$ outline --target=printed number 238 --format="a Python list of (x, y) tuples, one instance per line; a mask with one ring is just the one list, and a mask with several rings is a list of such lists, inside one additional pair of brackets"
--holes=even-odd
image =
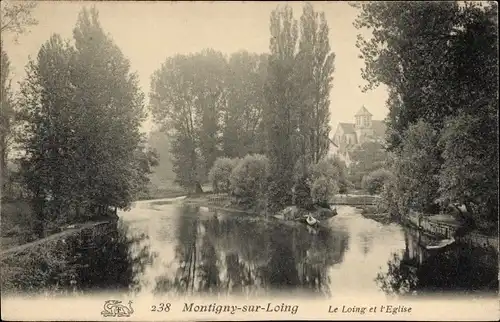
[(152, 305), (151, 307), (151, 311), (156, 312), (168, 312), (170, 311), (171, 303), (160, 303), (157, 305)]

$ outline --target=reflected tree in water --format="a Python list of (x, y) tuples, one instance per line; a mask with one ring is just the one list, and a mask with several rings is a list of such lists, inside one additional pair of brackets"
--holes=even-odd
[(498, 256), (494, 250), (462, 245), (456, 245), (455, 247), (445, 251), (429, 252), (421, 247), (420, 252), (425, 252), (424, 256), (418, 257), (412, 257), (407, 248), (403, 256), (395, 253), (388, 263), (388, 272), (378, 274), (376, 281), (382, 290), (388, 294), (400, 295), (417, 294), (430, 294), (454, 292), (467, 293), (498, 292)]
[(157, 279), (155, 292), (164, 294), (170, 292), (181, 294), (199, 293), (222, 294), (243, 294), (249, 296), (277, 290), (302, 289), (325, 295), (330, 294), (329, 283), (327, 271), (330, 267), (342, 261), (348, 241), (348, 235), (344, 232), (333, 232), (328, 229), (320, 229), (314, 233), (308, 232), (304, 225), (286, 226), (281, 223), (267, 222), (248, 217), (234, 215), (226, 218), (217, 214), (211, 217), (179, 216), (175, 259), (177, 269), (173, 277), (165, 274)]
[(404, 295), (409, 293), (417, 287), (416, 267), (412, 265), (413, 263), (403, 261), (402, 256), (397, 253), (393, 253), (391, 259), (387, 262), (388, 270), (386, 273), (378, 273), (375, 280), (383, 292), (389, 295)]
[(328, 270), (335, 265), (342, 262), (348, 243), (349, 237), (344, 231), (338, 230), (322, 229), (312, 234), (308, 232), (306, 235), (304, 230), (298, 229), (296, 232), (301, 240), (306, 241), (298, 244), (296, 252), (296, 257), (300, 271), (301, 284), (307, 289), (313, 292), (329, 296), (331, 295), (330, 281), (328, 275)]
[(178, 238), (178, 243), (175, 249), (175, 258), (179, 263), (174, 279), (173, 283), (169, 281), (167, 277), (160, 277), (156, 286), (155, 292), (162, 292), (169, 289), (168, 288), (172, 285), (178, 293), (185, 293), (194, 290), (195, 284), (196, 264), (197, 260), (196, 255), (196, 241), (198, 233), (198, 218), (194, 219), (186, 216), (179, 217), (177, 240)]
[(276, 230), (272, 232), (270, 241), (272, 248), (270, 259), (267, 265), (263, 270), (265, 280), (267, 285), (273, 288), (281, 289), (284, 288), (295, 288), (295, 286), (299, 285), (299, 279), (296, 262), (295, 253), (293, 248), (294, 239), (292, 234), (292, 245), (288, 237), (291, 232), (286, 230)]
[(220, 286), (219, 274), (218, 259), (218, 255), (213, 245), (207, 235), (203, 235), (202, 242), (200, 252), (201, 261), (199, 265), (199, 270), (198, 274), (199, 280), (199, 290), (202, 292), (217, 293)]
[[(234, 258), (221, 257), (221, 249), (220, 244), (225, 242), (225, 237), (233, 231), (232, 227), (219, 223), (217, 218), (201, 220), (197, 217), (187, 216), (180, 216), (178, 222), (177, 244), (175, 250), (175, 259), (178, 267), (173, 277), (165, 275), (158, 278), (154, 292), (164, 294), (172, 291), (179, 294), (189, 294), (197, 292), (219, 293), (232, 287), (231, 281), (238, 280), (239, 272), (235, 271)], [(221, 281), (222, 267), (226, 266), (227, 273), (225, 274), (227, 280)]]
[(150, 252), (149, 246), (143, 242), (148, 238), (146, 234), (132, 235), (127, 225), (123, 221), (119, 220), (82, 232), (80, 237), (74, 240), (75, 244), (72, 251), (75, 255), (69, 265), (72, 269), (75, 286), (81, 291), (91, 291), (100, 290), (112, 291), (139, 290), (138, 281), (135, 277), (141, 274), (147, 265), (151, 263), (155, 255)]
[[(55, 294), (67, 294), (75, 292), (85, 293), (100, 290), (112, 291), (117, 290), (134, 290), (137, 286), (135, 276), (143, 271), (146, 265), (152, 261), (153, 255), (143, 243), (147, 236), (143, 235), (131, 236), (127, 227), (121, 220), (108, 223), (93, 227), (65, 237), (34, 246), (22, 253), (2, 259), (2, 268), (9, 268), (2, 271), (2, 292), (24, 293), (35, 294), (43, 293), (48, 295)], [(136, 252), (131, 251), (133, 247), (137, 248)]]
[(494, 250), (490, 250), (479, 247), (458, 246), (450, 251), (437, 254), (433, 256), (429, 256), (420, 268), (417, 273), (420, 288), (429, 292), (437, 292), (441, 291), (448, 292), (452, 290), (465, 293), (478, 292), (498, 292), (498, 258)]
[(227, 272), (225, 284), (224, 286), (228, 293), (233, 294), (242, 294), (246, 288), (250, 287), (254, 285), (255, 279), (255, 269), (252, 269), (251, 265), (247, 265), (246, 263), (241, 260), (238, 253), (233, 253), (226, 255), (226, 262)]

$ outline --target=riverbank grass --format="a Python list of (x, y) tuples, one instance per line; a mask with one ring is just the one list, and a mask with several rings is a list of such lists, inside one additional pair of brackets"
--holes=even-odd
[(90, 226), (102, 222), (117, 220), (118, 218), (112, 211), (102, 215), (95, 215), (89, 214), (80, 218), (77, 217), (73, 214), (66, 214), (47, 223), (44, 228), (44, 237), (40, 238), (35, 232), (35, 223), (36, 217), (28, 200), (21, 199), (9, 200), (4, 199), (1, 204), (0, 213), (0, 243), (2, 253), (21, 246), (46, 239), (65, 231), (78, 229), (82, 227)]

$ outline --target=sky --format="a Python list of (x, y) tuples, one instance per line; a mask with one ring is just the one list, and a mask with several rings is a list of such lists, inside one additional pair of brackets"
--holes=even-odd
[[(222, 1), (208, 2), (137, 2), (45, 1), (39, 3), (33, 14), (39, 23), (27, 34), (21, 35), (15, 44), (11, 35), (5, 35), (3, 39), (6, 51), (11, 61), (13, 86), (25, 77), (24, 69), (30, 56), (35, 58), (40, 47), (52, 34), (57, 33), (70, 40), (79, 13), (82, 7), (95, 5), (99, 12), (100, 20), (104, 30), (108, 33), (130, 61), (132, 71), (137, 72), (143, 92), (148, 96), (150, 85), (150, 77), (168, 57), (180, 53), (197, 52), (209, 47), (218, 50), (228, 55), (239, 50), (260, 53), (269, 52), (269, 19), (271, 11), (284, 2), (226, 2)], [(330, 96), (330, 104), (332, 136), (339, 122), (354, 122), (354, 115), (363, 104), (373, 115), (373, 119), (378, 120), (384, 119), (388, 112), (386, 107), (387, 91), (383, 87), (363, 94), (359, 87), (366, 84), (361, 75), (361, 69), (364, 65), (363, 59), (358, 58), (359, 50), (355, 47), (356, 37), (359, 32), (352, 24), (358, 12), (346, 2), (313, 2), (315, 10), (324, 11), (330, 30), (329, 36), (331, 49), (335, 54), (335, 66), (333, 86)], [(290, 2), (296, 19), (300, 19), (303, 4), (299, 2)], [(142, 128), (146, 131), (151, 128), (153, 122), (147, 121)]]

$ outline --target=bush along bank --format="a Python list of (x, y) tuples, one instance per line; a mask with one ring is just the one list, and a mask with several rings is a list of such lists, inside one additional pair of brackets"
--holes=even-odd
[[(269, 186), (270, 178), (269, 161), (264, 155), (252, 154), (240, 159), (221, 158), (216, 160), (209, 176), (214, 193), (192, 194), (185, 199), (184, 203), (205, 206), (210, 208), (264, 215), (270, 215), (287, 220), (300, 220), (309, 215), (319, 220), (323, 220), (334, 216), (337, 212), (330, 207), (330, 202), (342, 187), (344, 192), (347, 185), (345, 171), (345, 166), (335, 158), (328, 158), (322, 159), (317, 163), (313, 163), (308, 166), (305, 173), (301, 169), (299, 162), (296, 170), (295, 183), (292, 190), (293, 198), (292, 202), (277, 209), (269, 206)], [(348, 200), (360, 203), (359, 199), (365, 196), (357, 196)], [(367, 198), (363, 198), (363, 203), (367, 203)]]

